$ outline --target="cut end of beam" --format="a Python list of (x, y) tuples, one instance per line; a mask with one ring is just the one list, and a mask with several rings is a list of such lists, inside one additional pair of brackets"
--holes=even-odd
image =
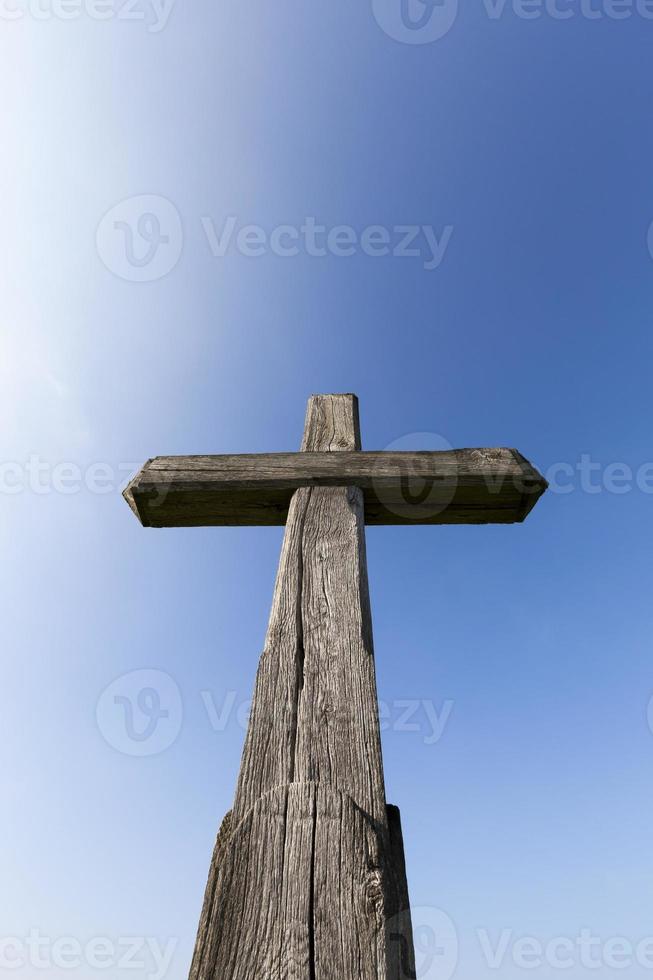
[(134, 496), (133, 489), (138, 479), (138, 475), (132, 479), (126, 488), (122, 491), (122, 495), (132, 511), (142, 523), (141, 515), (139, 513)]
[(302, 452), (315, 452), (354, 451), (361, 449), (361, 441), (358, 397), (354, 394), (312, 395), (308, 402), (302, 447)]

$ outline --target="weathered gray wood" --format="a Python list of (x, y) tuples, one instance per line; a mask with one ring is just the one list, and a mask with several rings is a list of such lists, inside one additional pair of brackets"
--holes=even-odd
[[(526, 459), (514, 449), (468, 449), (437, 452), (376, 452), (334, 451), (333, 437), (324, 441), (325, 450), (316, 450), (317, 440), (313, 431), (304, 442), (311, 449), (299, 453), (223, 456), (157, 457), (146, 464), (124, 492), (129, 504), (145, 526), (160, 527), (176, 526), (285, 525), (293, 493), (299, 488), (348, 486), (362, 489), (365, 524), (403, 524), (513, 523), (523, 521), (546, 488), (546, 481)], [(358, 440), (358, 428), (351, 444)]]
[[(226, 867), (229, 842), (233, 836), (233, 826), (232, 811), (229, 811), (224, 818), (219, 830), (212, 857), (198, 931), (198, 939), (195, 949), (190, 972), (190, 978), (206, 977), (210, 975), (210, 964), (215, 960), (221, 928), (219, 914), (220, 908), (216, 901), (216, 893), (220, 876)], [(203, 937), (201, 943), (199, 937)]]
[(361, 440), (358, 398), (352, 394), (339, 395), (315, 395), (310, 398), (307, 409), (301, 451), (305, 453), (312, 452), (328, 452), (361, 451)]
[[(288, 520), (265, 647), (261, 661), (234, 809), (235, 819), (240, 819), (256, 798), (274, 786), (287, 782), (324, 781), (345, 792), (380, 825), (385, 823), (385, 805), (365, 549), (365, 536), (361, 493), (356, 488), (302, 489), (295, 494)], [(335, 454), (358, 444), (357, 407), (353, 396), (318, 397), (309, 402), (303, 443)]]
[(298, 781), (326, 781), (350, 794), (356, 803), (381, 824), (386, 819), (365, 554), (364, 529), (360, 491), (354, 488), (299, 490), (291, 505), (265, 648), (261, 659), (234, 812), (239, 820), (257, 797), (279, 783)]
[(191, 971), (190, 980), (415, 980), (413, 940), (399, 811), (385, 802), (365, 550), (365, 524), (511, 523), (523, 520), (547, 486), (544, 478), (514, 449), (473, 449), (434, 453), (362, 453), (357, 400), (353, 395), (330, 395), (310, 399), (301, 453), (271, 455), (162, 457), (149, 461), (124, 492), (130, 507), (145, 526), (287, 525), (269, 625), (257, 675), (253, 705), (233, 810), (224, 819), (214, 850)]
[[(359, 487), (298, 489), (291, 501), (266, 643), (260, 664), (234, 808), (215, 848), (190, 980), (410, 980), (399, 972), (399, 944), (393, 938), (407, 894), (403, 861), (398, 862), (385, 801), (365, 553), (363, 495)], [(303, 445), (320, 452), (344, 452), (360, 445), (354, 396), (323, 396), (310, 401)]]
[(397, 807), (388, 805), (387, 812), (390, 842), (391, 863), (394, 879), (394, 905), (386, 924), (386, 935), (390, 961), (394, 956), (392, 980), (416, 980), (414, 947), (405, 858), (400, 812)]
[(397, 921), (387, 838), (349, 797), (326, 784), (297, 782), (277, 787), (259, 799), (215, 850), (190, 980), (388, 980), (412, 980), (397, 968)]

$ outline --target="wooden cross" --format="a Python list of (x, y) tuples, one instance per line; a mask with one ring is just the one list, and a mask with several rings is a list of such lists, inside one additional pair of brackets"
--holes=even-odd
[(361, 453), (357, 398), (353, 395), (323, 395), (309, 400), (301, 453), (276, 455), (165, 457), (148, 461), (124, 493), (143, 525), (157, 527), (212, 525), (286, 525), (267, 638), (260, 664), (233, 810), (225, 817), (216, 841), (189, 980), (411, 980), (416, 974), (399, 810), (386, 804), (382, 762), (365, 549), (364, 524), (455, 523), (513, 523), (523, 520), (548, 484), (516, 450), (492, 449), (421, 453)]

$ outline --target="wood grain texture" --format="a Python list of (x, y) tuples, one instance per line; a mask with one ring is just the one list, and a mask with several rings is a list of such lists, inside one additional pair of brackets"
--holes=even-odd
[[(385, 799), (365, 552), (363, 492), (358, 487), (300, 488), (291, 500), (267, 637), (261, 660), (233, 811), (215, 847), (190, 980), (412, 980), (400, 971), (412, 954), (412, 936), (406, 930), (407, 889), (402, 855), (398, 858), (396, 829), (391, 830)], [(346, 453), (360, 445), (357, 405), (353, 396), (320, 396), (310, 401), (303, 444), (313, 452)], [(404, 929), (402, 942), (396, 939), (397, 928)]]
[(361, 450), (361, 440), (358, 398), (352, 394), (338, 394), (334, 395), (315, 395), (310, 398), (307, 407), (301, 451), (305, 453), (312, 452), (337, 452)]
[(350, 798), (327, 784), (297, 782), (275, 788), (256, 802), (222, 845), (215, 850), (190, 980), (398, 980), (412, 980), (400, 972), (399, 957), (404, 945), (397, 942), (396, 902), (388, 839)]
[[(287, 522), (291, 498), (299, 488), (348, 486), (362, 489), (364, 521), (367, 525), (396, 524), (514, 523), (523, 521), (546, 488), (546, 481), (525, 458), (514, 449), (466, 449), (437, 452), (359, 452), (337, 445), (333, 434), (324, 440), (325, 450), (316, 450), (315, 424), (304, 440), (311, 449), (299, 453), (223, 456), (160, 457), (147, 462), (125, 491), (127, 501), (144, 525), (155, 527), (181, 526), (282, 525)], [(329, 433), (333, 432), (333, 416), (329, 416)], [(351, 443), (358, 442), (358, 436), (352, 436)]]

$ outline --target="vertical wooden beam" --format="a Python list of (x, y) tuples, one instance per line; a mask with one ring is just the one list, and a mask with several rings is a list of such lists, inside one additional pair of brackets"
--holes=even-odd
[(393, 972), (388, 975), (394, 980), (416, 980), (415, 953), (406, 869), (403, 836), (400, 813), (398, 807), (389, 805), (387, 811), (390, 845), (390, 862), (393, 879), (390, 891), (392, 907), (386, 930), (389, 955)]
[[(401, 974), (397, 946), (390, 944), (405, 882), (399, 884), (385, 801), (365, 549), (363, 494), (359, 488), (302, 488), (292, 497), (265, 646), (260, 663), (234, 807), (216, 845), (190, 980), (410, 980)], [(346, 451), (361, 449), (357, 399), (353, 395), (316, 396), (309, 401), (302, 451)]]

